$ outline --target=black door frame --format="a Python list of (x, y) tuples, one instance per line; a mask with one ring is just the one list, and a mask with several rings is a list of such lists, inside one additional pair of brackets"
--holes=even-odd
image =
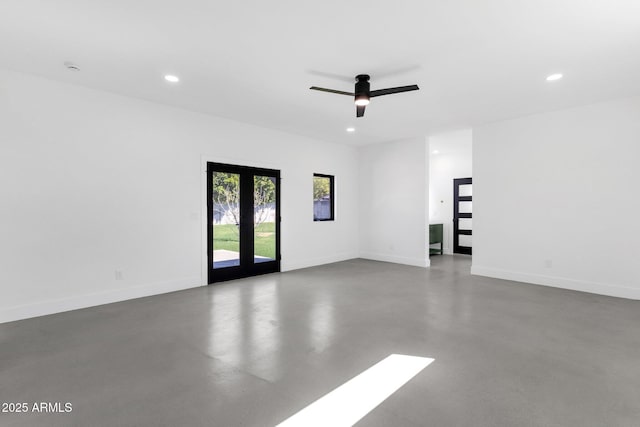
[[(207, 235), (208, 283), (210, 284), (223, 281), (269, 273), (280, 272), (281, 261), (280, 240), (280, 171), (276, 170), (211, 162), (207, 162)], [(239, 243), (240, 247), (240, 265), (214, 269), (213, 252), (214, 248), (213, 217), (213, 172), (233, 173), (239, 175), (240, 207)], [(254, 176), (275, 177), (276, 193), (275, 231), (276, 259), (271, 261), (255, 263), (253, 254), (254, 242), (253, 218), (254, 212)]]
[(459, 246), (459, 235), (472, 235), (472, 230), (459, 230), (459, 218), (472, 218), (472, 213), (459, 213), (459, 201), (472, 201), (472, 196), (459, 196), (459, 185), (465, 185), (472, 184), (472, 178), (460, 178), (453, 180), (453, 206), (454, 210), (453, 215), (453, 253), (456, 253), (472, 255), (472, 247)]

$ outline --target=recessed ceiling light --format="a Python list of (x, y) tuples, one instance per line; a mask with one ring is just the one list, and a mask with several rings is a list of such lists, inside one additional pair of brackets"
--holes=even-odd
[(435, 154), (439, 154), (439, 150), (433, 150), (433, 152), (431, 153)]
[(176, 83), (180, 81), (180, 80), (177, 76), (173, 75), (165, 75), (164, 77), (166, 81), (173, 83)]
[(69, 61), (65, 61), (67, 62), (64, 62), (64, 66), (68, 69), (72, 71), (80, 71), (80, 67), (76, 64)]
[(346, 130), (346, 131), (351, 133), (355, 132), (355, 128), (353, 127), (348, 127)]
[(563, 75), (560, 73), (550, 74), (546, 79), (548, 81), (555, 81), (563, 78)]

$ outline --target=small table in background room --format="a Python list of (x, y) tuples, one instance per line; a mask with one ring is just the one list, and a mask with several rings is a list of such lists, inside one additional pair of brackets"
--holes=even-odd
[[(429, 224), (429, 255), (436, 254), (443, 254), (443, 224)], [(440, 245), (439, 249), (430, 247), (435, 244), (439, 244)]]

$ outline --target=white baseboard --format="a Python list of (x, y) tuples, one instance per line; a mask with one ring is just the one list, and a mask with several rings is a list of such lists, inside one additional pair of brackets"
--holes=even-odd
[(472, 265), (471, 270), (471, 275), (476, 275), (540, 285), (590, 293), (616, 297), (629, 299), (640, 300), (640, 289), (602, 283), (584, 281), (566, 278), (510, 271), (479, 266)]
[(393, 263), (413, 266), (422, 267), (430, 267), (430, 261), (425, 253), (425, 258), (417, 258), (403, 257), (392, 255), (375, 253), (365, 252), (360, 254), (360, 258)]
[(311, 267), (354, 259), (359, 257), (356, 253), (340, 253), (327, 257), (315, 258), (297, 262), (289, 262), (284, 259), (282, 260), (281, 271), (288, 271)]
[(107, 291), (38, 302), (0, 309), (0, 323), (8, 322), (47, 315), (95, 306), (177, 291), (202, 286), (200, 276), (151, 284), (141, 285)]

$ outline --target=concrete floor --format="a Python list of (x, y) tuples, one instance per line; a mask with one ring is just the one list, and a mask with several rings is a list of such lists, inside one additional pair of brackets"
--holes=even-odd
[(73, 411), (65, 414), (0, 414), (1, 426), (273, 426), (392, 353), (431, 357), (436, 360), (357, 424), (361, 426), (640, 426), (640, 302), (499, 280), (469, 276), (469, 257), (435, 256), (430, 270), (360, 259), (286, 273), (268, 275), (179, 292), (0, 325), (0, 402), (71, 402)]

